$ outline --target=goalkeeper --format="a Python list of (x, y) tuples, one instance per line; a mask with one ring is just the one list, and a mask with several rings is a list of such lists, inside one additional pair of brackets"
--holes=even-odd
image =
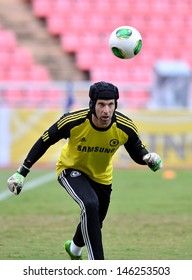
[(80, 220), (72, 240), (67, 240), (64, 245), (65, 249), (72, 260), (77, 260), (82, 259), (82, 249), (86, 245), (89, 260), (104, 260), (104, 254), (102, 240), (102, 224), (106, 216), (108, 210), (112, 188), (112, 175), (113, 171), (112, 158), (120, 146), (124, 145), (125, 149), (133, 160), (138, 164), (143, 165), (148, 165), (151, 170), (156, 171), (162, 167), (162, 161), (158, 154), (149, 152), (142, 143), (139, 137), (138, 131), (132, 120), (123, 114), (116, 110), (119, 96), (118, 88), (114, 85), (110, 83), (101, 81), (90, 86), (89, 93), (90, 100), (88, 108), (66, 113), (48, 129), (42, 135), (31, 148), (25, 160), (16, 173), (11, 176), (8, 180), (8, 187), (16, 196), (20, 193), (24, 184), (24, 180), (34, 163), (38, 161), (45, 153), (50, 146), (62, 139), (69, 139), (63, 147), (56, 166), (57, 177), (60, 184), (68, 193), (71, 197), (79, 206), (81, 211)]

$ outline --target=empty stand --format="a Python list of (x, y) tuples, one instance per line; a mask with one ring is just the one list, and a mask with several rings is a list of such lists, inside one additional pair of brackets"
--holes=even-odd
[[(0, 82), (27, 82), (25, 81), (34, 82), (46, 82), (51, 80), (50, 75), (47, 69), (43, 66), (36, 64), (34, 60), (30, 51), (26, 48), (21, 48), (17, 42), (17, 40), (13, 32), (9, 30), (6, 30), (1, 27), (0, 30), (0, 61), (1, 65), (0, 72)], [(30, 95), (28, 95), (26, 89), (20, 89), (18, 86), (18, 89), (11, 88), (7, 90), (3, 90), (3, 94), (1, 91), (1, 96), (3, 96), (3, 101), (11, 106), (25, 104), (27, 98), (29, 102), (27, 103), (28, 107), (30, 103), (31, 107), (44, 99), (41, 91), (35, 91)]]
[[(131, 0), (127, 1), (119, 0), (99, 0), (95, 1), (85, 0), (31, 0), (31, 6), (34, 16), (45, 20), (45, 25), (50, 34), (59, 38), (59, 42), (63, 51), (70, 54), (73, 53), (76, 63), (78, 69), (89, 72), (91, 81), (108, 80), (112, 82), (142, 84), (150, 86), (153, 79), (153, 66), (158, 59), (166, 59), (171, 60), (175, 59), (184, 60), (192, 67), (192, 56), (190, 55), (192, 22), (191, 18), (192, 2), (188, 0), (187, 1), (149, 0), (142, 1), (138, 0)], [(130, 60), (122, 60), (114, 57), (108, 46), (108, 39), (113, 29), (121, 25), (131, 25), (139, 29), (143, 38), (143, 46), (141, 51), (138, 56)], [(8, 33), (6, 42), (0, 37), (0, 58), (2, 62), (2, 68), (7, 70), (0, 73), (0, 79), (6, 78), (10, 73), (6, 66), (10, 59), (8, 49), (13, 53), (13, 48), (15, 50), (17, 43), (12, 33)], [(46, 81), (50, 79), (49, 73), (45, 70), (39, 70), (40, 66), (35, 69), (29, 55), (26, 54), (26, 67), (21, 63), (23, 67), (30, 69), (27, 74), (27, 79)], [(144, 94), (138, 94), (137, 98), (141, 98), (141, 104), (148, 96), (145, 90)], [(16, 72), (12, 71), (11, 76), (14, 77), (23, 75), (20, 69)], [(129, 92), (131, 101), (135, 95)], [(0, 29), (0, 34), (6, 32)]]
[[(159, 1), (147, 0), (142, 2), (137, 0), (123, 1), (116, 1), (110, 0), (102, 1), (100, 0), (93, 2), (86, 0), (82, 1), (80, 0), (76, 1), (76, 5), (72, 7), (73, 1), (55, 1), (54, 17), (56, 18), (56, 14), (63, 16), (63, 29), (57, 22), (56, 32), (61, 38), (60, 43), (65, 52), (76, 53), (77, 67), (82, 70), (90, 71), (90, 76), (94, 79), (101, 79), (104, 77), (114, 79), (114, 68), (117, 68), (121, 74), (122, 68), (126, 71), (130, 73), (129, 77), (133, 82), (150, 83), (152, 80), (152, 67), (157, 59), (161, 58), (173, 59), (178, 58), (182, 59), (182, 52), (179, 51), (183, 42), (178, 35), (180, 30), (183, 30), (186, 25), (186, 21), (190, 18), (190, 1), (183, 3), (170, 3), (170, 1)], [(108, 38), (112, 30), (121, 25), (132, 25), (139, 29), (143, 38), (143, 47), (137, 59), (133, 59), (134, 63), (127, 62), (127, 68), (117, 58), (115, 63), (114, 58), (109, 57)], [(179, 16), (171, 15), (170, 9), (174, 10)], [(115, 78), (119, 77), (122, 83), (122, 75), (115, 74)], [(106, 37), (105, 42), (101, 38), (104, 33)], [(106, 69), (98, 71), (99, 66)], [(182, 10), (181, 14), (178, 13)]]

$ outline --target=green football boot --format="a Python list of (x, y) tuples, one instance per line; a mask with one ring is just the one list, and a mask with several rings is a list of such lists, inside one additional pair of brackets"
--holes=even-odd
[(71, 253), (70, 248), (70, 247), (72, 240), (67, 240), (64, 245), (64, 247), (69, 256), (70, 256), (71, 260), (82, 260), (82, 253), (80, 256), (76, 256)]

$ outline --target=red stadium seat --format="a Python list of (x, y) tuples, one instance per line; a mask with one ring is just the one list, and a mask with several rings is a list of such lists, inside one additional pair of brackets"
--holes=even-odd
[(8, 78), (7, 74), (7, 70), (5, 69), (0, 68), (0, 81), (3, 82), (1, 81), (6, 81)]
[(113, 7), (113, 3), (110, 2), (112, 1), (108, 1), (98, 0), (96, 1), (95, 2), (95, 9), (93, 10), (96, 10), (96, 14), (101, 13), (106, 14), (104, 15), (108, 14), (108, 15), (112, 13), (114, 11), (112, 5)]
[(53, 4), (52, 0), (33, 0), (32, 3), (32, 9), (35, 16), (39, 18), (46, 18), (51, 13), (52, 9), (52, 2)]
[(12, 62), (12, 64), (16, 66), (15, 67), (19, 66), (18, 67), (27, 69), (27, 68), (31, 67), (32, 63), (33, 65), (33, 60), (31, 52), (27, 49), (23, 48), (16, 48), (13, 53), (11, 58)]
[(16, 47), (17, 45), (16, 38), (13, 32), (9, 30), (0, 30), (0, 52), (1, 50), (8, 51), (13, 51)]
[(97, 37), (98, 35), (103, 33), (110, 32), (111, 30), (111, 25), (109, 24), (110, 22), (110, 17), (105, 14), (97, 13), (91, 16), (88, 23), (93, 34), (97, 34)]
[(10, 81), (25, 81), (27, 77), (27, 73), (25, 69), (21, 68), (18, 67), (17, 69), (14, 65), (9, 68), (7, 76)]
[(76, 53), (76, 62), (77, 66), (80, 70), (87, 71), (91, 68), (93, 67), (94, 61), (94, 54), (93, 52), (89, 52), (85, 50), (80, 51)]
[(50, 76), (48, 71), (45, 67), (38, 65), (33, 65), (29, 70), (27, 78), (29, 79), (27, 80), (34, 81), (50, 81)]
[(65, 25), (65, 19), (63, 17), (53, 13), (47, 18), (46, 22), (47, 28), (50, 34), (54, 35), (58, 35), (62, 34), (64, 28), (66, 28)]
[(54, 14), (58, 16), (58, 17), (67, 15), (71, 14), (71, 11), (76, 8), (77, 3), (73, 3), (73, 1), (69, 0), (53, 0), (52, 10), (52, 14)]
[(88, 16), (88, 14), (92, 15), (93, 13), (94, 10), (95, 12), (95, 2), (97, 1), (91, 1), (87, 0), (81, 1), (83, 0), (76, 0), (75, 3), (74, 7), (75, 11), (77, 11), (81, 14), (85, 14), (83, 15), (87, 14)]
[(68, 53), (72, 53), (76, 52), (80, 47), (81, 49), (81, 41), (79, 39), (78, 35), (74, 33), (69, 32), (67, 35), (67, 33), (62, 35), (60, 38), (61, 44), (62, 49)]
[(7, 69), (9, 66), (11, 62), (11, 53), (8, 52), (3, 50), (2, 52), (0, 49), (0, 68), (3, 69)]

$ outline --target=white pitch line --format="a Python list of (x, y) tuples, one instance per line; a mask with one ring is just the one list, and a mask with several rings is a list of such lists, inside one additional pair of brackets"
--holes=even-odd
[[(22, 192), (25, 191), (33, 189), (38, 187), (53, 180), (55, 178), (56, 178), (55, 172), (53, 172), (43, 175), (42, 176), (32, 180), (33, 181), (27, 182), (25, 183), (23, 188)], [(6, 199), (14, 194), (7, 190), (8, 191), (1, 192), (0, 195), (0, 201), (6, 200)]]

